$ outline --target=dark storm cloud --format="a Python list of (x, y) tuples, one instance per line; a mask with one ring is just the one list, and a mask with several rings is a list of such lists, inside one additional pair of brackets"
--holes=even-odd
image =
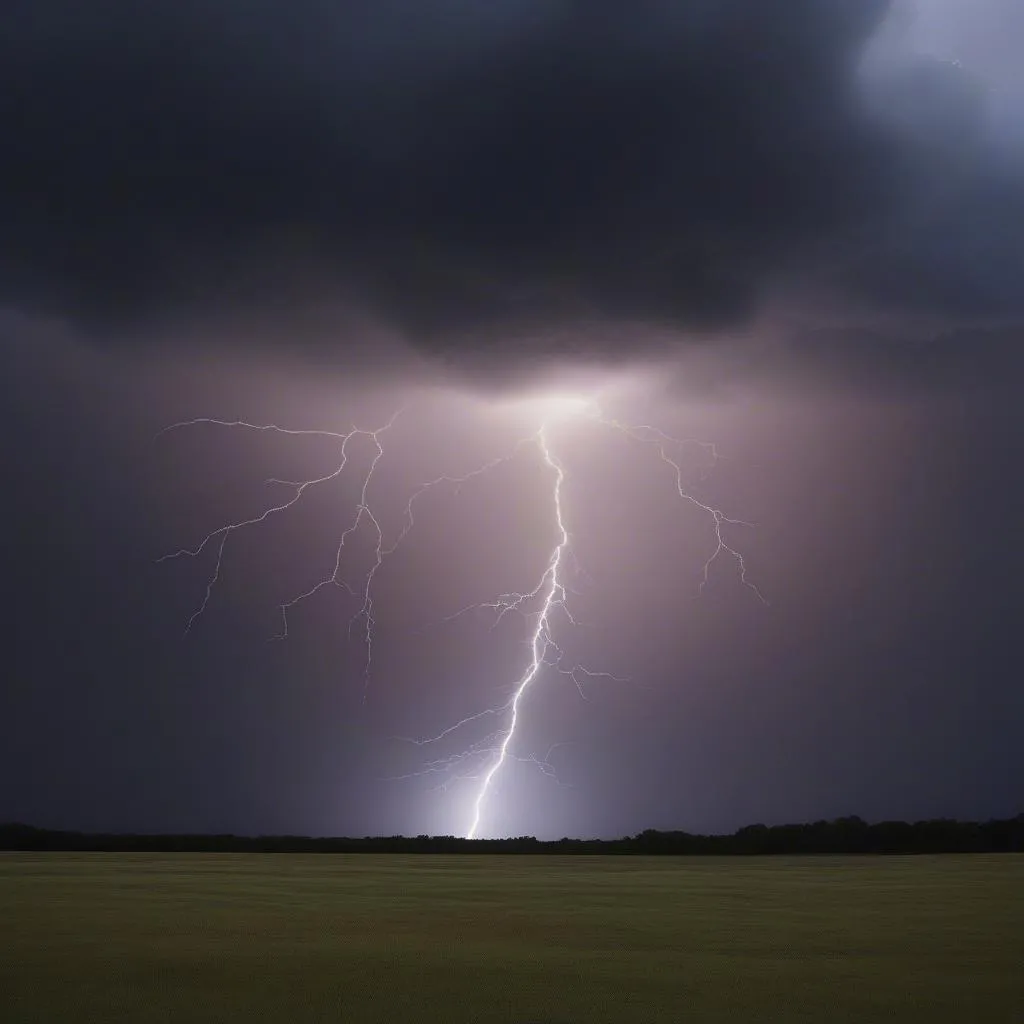
[[(553, 324), (625, 319), (702, 331), (747, 321), (774, 285), (826, 290), (842, 303), (949, 310), (955, 316), (1018, 312), (1015, 259), (1023, 256), (1024, 193), (1009, 158), (998, 160), (982, 132), (978, 92), (964, 70), (929, 58), (885, 64), (866, 93), (858, 75), (866, 45), (886, 16), (885, 0), (703, 0), (686, 4), (639, 0), (360, 2), (79, 3), (66, 0), (12, 0), (0, 31), (0, 115), (5, 147), (0, 198), (0, 292), (14, 306), (60, 313), (102, 328), (224, 309), (293, 309), (324, 297), (376, 314), (429, 348), (537, 331), (557, 348)], [(587, 344), (614, 349), (617, 335), (594, 333)]]

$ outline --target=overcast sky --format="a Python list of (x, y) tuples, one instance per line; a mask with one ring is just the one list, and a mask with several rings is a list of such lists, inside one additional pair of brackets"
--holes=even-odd
[[(330, 833), (463, 833), (509, 715), (486, 716), (431, 744), (414, 744), (507, 699), (529, 665), (538, 601), (492, 626), (485, 609), (443, 621), (466, 606), (539, 586), (558, 541), (553, 470), (534, 441), (550, 393), (597, 397), (603, 417), (717, 445), (674, 444), (582, 414), (552, 419), (544, 436), (564, 475), (561, 510), (572, 541), (562, 566), (575, 626), (556, 608), (552, 633), (571, 663), (612, 674), (582, 685), (546, 666), (528, 687), (504, 765), (484, 800), (481, 834), (619, 835), (649, 827), (706, 831), (854, 813), (870, 818), (1011, 816), (1024, 808), (1022, 659), (1017, 638), (1024, 560), (1014, 532), (1024, 516), (1020, 390), (1024, 259), (1024, 9), (1014, 0), (789, 0), (634, 0), (473, 0), (131, 4), (12, 0), (0, 31), (0, 386), (6, 423), (6, 667), (0, 692), (0, 818), (56, 827)], [(463, 475), (511, 455), (461, 486), (441, 482), (415, 499), (415, 524), (374, 576), (375, 643), (368, 681), (358, 613), (380, 523), (386, 549), (402, 534), (408, 500), (426, 480)], [(283, 642), (281, 607), (333, 575), (339, 538), (358, 512), (376, 443), (368, 434), (396, 413), (365, 496), (368, 512), (348, 541), (336, 581), (290, 609)], [(297, 482), (333, 475), (291, 508), (228, 534), (214, 587), (221, 532), (196, 557), (156, 560), (291, 499)], [(675, 470), (696, 501), (745, 524), (723, 524), (723, 541), (744, 556), (749, 588), (728, 549), (701, 575), (716, 546), (713, 515), (678, 494)], [(166, 425), (204, 417), (328, 433), (302, 436), (201, 423), (157, 436)]]

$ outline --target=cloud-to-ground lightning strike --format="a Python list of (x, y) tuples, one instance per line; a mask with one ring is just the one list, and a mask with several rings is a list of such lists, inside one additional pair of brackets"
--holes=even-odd
[[(453, 756), (430, 760), (419, 770), (395, 778), (412, 778), (438, 773), (445, 777), (441, 789), (455, 781), (470, 780), (477, 783), (465, 837), (476, 838), (496, 779), (508, 761), (529, 762), (559, 782), (550, 760), (553, 746), (543, 758), (513, 754), (524, 697), (545, 668), (569, 677), (585, 699), (584, 679), (603, 678), (626, 682), (610, 673), (594, 671), (579, 664), (564, 668), (565, 653), (555, 640), (553, 620), (557, 612), (571, 625), (578, 625), (569, 610), (565, 562), (573, 556), (562, 495), (567, 474), (552, 445), (552, 426), (562, 419), (583, 417), (656, 450), (661, 461), (671, 468), (678, 497), (705, 513), (712, 523), (715, 546), (703, 566), (698, 593), (708, 584), (712, 564), (723, 555), (734, 560), (741, 583), (767, 604), (759, 588), (749, 579), (743, 555), (725, 540), (725, 527), (750, 525), (697, 498), (684, 486), (682, 466), (669, 449), (684, 445), (697, 446), (715, 464), (720, 457), (714, 443), (677, 439), (650, 425), (630, 425), (604, 416), (594, 400), (571, 396), (555, 396), (537, 404), (538, 430), (516, 442), (511, 451), (460, 476), (443, 475), (420, 484), (412, 493), (403, 511), (403, 525), (391, 545), (385, 545), (382, 527), (369, 502), (369, 491), (384, 450), (383, 436), (394, 424), (401, 410), (376, 429), (354, 427), (347, 433), (318, 430), (295, 430), (273, 425), (201, 417), (167, 426), (160, 434), (190, 426), (207, 425), (301, 437), (333, 438), (340, 443), (339, 462), (331, 472), (305, 480), (268, 479), (267, 483), (292, 489), (289, 499), (247, 519), (223, 525), (207, 534), (197, 546), (168, 553), (159, 560), (201, 556), (209, 546), (215, 546), (214, 564), (199, 605), (187, 621), (186, 635), (207, 609), (222, 574), (226, 542), (232, 533), (264, 523), (272, 516), (294, 508), (309, 490), (339, 479), (349, 464), (349, 445), (355, 437), (369, 438), (375, 448), (359, 479), (359, 498), (351, 520), (340, 535), (332, 567), (318, 583), (280, 605), (282, 629), (272, 640), (288, 639), (288, 611), (328, 587), (340, 587), (361, 604), (348, 623), (349, 637), (360, 623), (364, 650), (363, 699), (365, 703), (371, 674), (375, 619), (373, 586), (380, 569), (415, 527), (415, 504), (428, 492), (446, 483), (457, 489), (515, 459), (526, 446), (535, 449), (552, 480), (551, 497), (555, 542), (543, 571), (533, 589), (523, 592), (510, 591), (454, 612), (441, 621), (450, 621), (481, 608), (493, 613), (492, 629), (511, 611), (533, 622), (527, 643), (531, 655), (505, 701), (463, 718), (432, 737), (410, 740), (419, 747), (432, 746), (484, 720), (504, 719), (501, 726)], [(373, 561), (358, 590), (342, 578), (346, 543), (367, 522), (375, 545)], [(463, 771), (468, 762), (478, 762), (475, 770)]]
[(483, 776), (473, 808), (472, 820), (466, 838), (475, 838), (479, 827), (483, 804), (493, 779), (504, 763), (518, 722), (520, 704), (527, 689), (539, 674), (549, 647), (552, 610), (557, 603), (564, 605), (566, 595), (560, 572), (569, 537), (563, 518), (562, 501), (562, 488), (564, 481), (564, 471), (552, 454), (546, 435), (546, 425), (542, 425), (537, 435), (537, 441), (546, 463), (555, 473), (553, 494), (558, 534), (557, 544), (551, 556), (540, 585), (544, 590), (542, 606), (530, 643), (532, 660), (516, 686), (509, 708), (510, 721), (492, 763)]

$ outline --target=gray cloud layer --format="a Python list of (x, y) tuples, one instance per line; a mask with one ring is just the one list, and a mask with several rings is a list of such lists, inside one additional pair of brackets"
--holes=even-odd
[[(865, 66), (866, 47), (887, 18), (885, 0), (699, 0), (685, 5), (648, 0), (362, 2), (182, 2), (160, 5), (60, 0), (11, 0), (0, 33), (0, 116), (6, 153), (0, 176), (0, 298), (21, 308), (57, 312), (103, 328), (206, 311), (299, 306), (312, 299), (341, 299), (399, 326), (425, 349), (506, 343), (507, 335), (563, 323), (625, 319), (702, 331), (745, 322), (774, 288), (825, 294), (842, 307), (937, 313), (953, 319), (1018, 315), (1024, 251), (1024, 166), (986, 130), (986, 92), (970, 69), (893, 46)], [(615, 348), (617, 335), (595, 333), (592, 345)]]

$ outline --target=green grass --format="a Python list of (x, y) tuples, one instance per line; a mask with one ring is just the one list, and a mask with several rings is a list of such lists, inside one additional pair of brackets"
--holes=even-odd
[(65, 1022), (339, 1021), (346, 1024), (636, 1022), (968, 1022), (1024, 1022), (1024, 856), (706, 859), (604, 857), (0, 854), (0, 1021)]

